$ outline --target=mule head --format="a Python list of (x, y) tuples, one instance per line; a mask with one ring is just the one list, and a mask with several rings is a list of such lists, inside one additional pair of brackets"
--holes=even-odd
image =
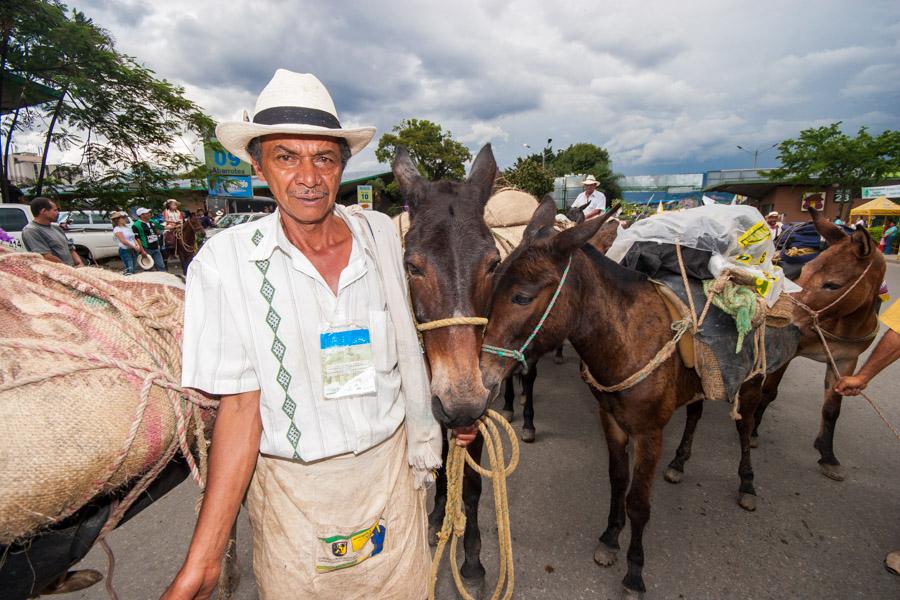
[(817, 232), (827, 241), (828, 247), (812, 261), (805, 265), (797, 282), (803, 289), (798, 295), (798, 299), (814, 310), (821, 310), (841, 298), (839, 302), (828, 310), (822, 317), (832, 319), (850, 315), (873, 306), (884, 277), (886, 267), (884, 258), (865, 228), (858, 228), (849, 235), (810, 207), (810, 212)]
[[(487, 317), (494, 275), (501, 261), (491, 233), (484, 220), (484, 208), (489, 198), (497, 168), (489, 143), (479, 151), (465, 182), (429, 181), (421, 176), (405, 149), (399, 148), (392, 168), (410, 210), (410, 227), (405, 239), (405, 266), (408, 276), (414, 313), (418, 323), (428, 323), (452, 317)], [(478, 361), (483, 334), (482, 326), (453, 325), (423, 332), (422, 337), (431, 374), (432, 406), (436, 418), (450, 427), (466, 426), (478, 419), (487, 409), (488, 391), (483, 387)]]
[[(579, 318), (577, 289), (582, 276), (581, 269), (588, 268), (590, 259), (578, 252), (599, 230), (618, 207), (614, 207), (599, 217), (591, 219), (559, 233), (554, 231), (556, 208), (553, 199), (547, 195), (535, 212), (523, 236), (523, 241), (504, 263), (493, 294), (490, 320), (485, 333), (485, 346), (523, 352), (525, 359), (532, 364), (543, 354), (556, 348), (567, 338)], [(481, 368), (485, 386), (494, 394), (498, 392), (502, 382), (517, 364), (517, 359), (499, 355), (489, 348), (481, 354)], [(568, 264), (568, 270), (564, 283), (562, 279)]]

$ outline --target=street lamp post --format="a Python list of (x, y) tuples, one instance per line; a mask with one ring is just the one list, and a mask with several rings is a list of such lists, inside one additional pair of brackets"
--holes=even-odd
[(740, 150), (744, 151), (753, 156), (753, 167), (754, 171), (757, 167), (759, 154), (764, 153), (778, 146), (778, 143), (776, 143), (762, 150), (758, 147), (752, 151), (745, 148), (739, 145), (735, 146)]
[[(552, 138), (548, 138), (546, 146), (542, 150), (542, 169), (546, 169), (546, 155), (550, 145), (552, 142)], [(523, 143), (523, 147), (527, 149), (531, 149), (530, 145), (526, 143)]]

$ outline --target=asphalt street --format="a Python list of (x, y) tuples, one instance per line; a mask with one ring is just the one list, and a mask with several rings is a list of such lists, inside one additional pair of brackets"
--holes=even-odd
[[(900, 578), (887, 573), (882, 564), (885, 553), (900, 546), (900, 444), (863, 399), (845, 399), (836, 435), (836, 453), (847, 471), (845, 482), (830, 481), (818, 473), (813, 441), (818, 429), (825, 365), (798, 358), (789, 368), (778, 398), (766, 415), (759, 447), (753, 455), (759, 501), (756, 513), (745, 512), (737, 504), (739, 446), (735, 429), (724, 403), (708, 403), (695, 439), (693, 456), (680, 485), (667, 484), (661, 476), (675, 449), (683, 429), (684, 411), (679, 411), (665, 430), (664, 452), (653, 487), (653, 512), (645, 536), (647, 599), (779, 599), (790, 598), (847, 599), (900, 598)], [(567, 346), (565, 364), (558, 366), (545, 357), (535, 389), (537, 442), (522, 446), (522, 463), (509, 482), (517, 599), (560, 598), (570, 599), (621, 598), (624, 560), (609, 568), (597, 567), (591, 556), (606, 521), (608, 504), (607, 459), (595, 402), (578, 375), (578, 359)], [(109, 537), (116, 559), (114, 585), (121, 599), (156, 599), (179, 569), (195, 520), (196, 486), (186, 482)], [(900, 425), (900, 362), (887, 369), (868, 388), (891, 422)], [(490, 486), (486, 484), (480, 514), (489, 591), (497, 568), (497, 546)], [(248, 522), (242, 513), (238, 541), (242, 581), (236, 598), (247, 600), (258, 598), (252, 573)], [(101, 583), (88, 590), (59, 597), (67, 600), (108, 598)], [(900, 264), (890, 261), (887, 278), (894, 297), (900, 296)], [(106, 556), (97, 548), (79, 565), (106, 571)], [(455, 598), (446, 577), (441, 586), (441, 598)], [(620, 540), (624, 548), (629, 540), (627, 529)], [(521, 427), (520, 407), (513, 425)]]

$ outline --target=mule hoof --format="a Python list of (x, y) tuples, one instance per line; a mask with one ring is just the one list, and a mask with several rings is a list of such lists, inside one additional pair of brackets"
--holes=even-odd
[(745, 510), (752, 512), (756, 510), (757, 506), (757, 496), (752, 494), (746, 493), (741, 493), (739, 500), (739, 506)]
[(566, 359), (562, 356), (554, 356), (554, 364), (559, 365), (564, 364)]
[(508, 422), (512, 422), (514, 416), (514, 412), (511, 410), (503, 409), (502, 411), (501, 409), (501, 414)]
[(521, 406), (525, 406), (527, 402), (527, 397), (524, 393), (519, 396), (519, 405)]
[(69, 593), (85, 589), (97, 583), (103, 579), (103, 575), (98, 571), (90, 569), (70, 571), (65, 575), (45, 589), (40, 593), (47, 595)]
[(529, 443), (533, 443), (535, 440), (535, 430), (531, 429), (523, 429), (521, 433), (520, 438), (523, 442)]
[(831, 480), (841, 482), (845, 480), (844, 468), (840, 465), (835, 465), (823, 463), (819, 463), (820, 471), (822, 474)]
[(665, 471), (664, 478), (668, 483), (677, 484), (681, 482), (684, 474), (683, 472), (671, 467), (670, 467)]
[(751, 448), (758, 448), (759, 444), (759, 437), (755, 435), (750, 436), (750, 440), (749, 444)]
[(617, 560), (618, 549), (614, 549), (607, 546), (601, 542), (595, 550), (594, 557), (594, 561), (600, 566), (606, 567), (614, 565)]
[(625, 578), (623, 580), (623, 598), (632, 599), (638, 599), (643, 598), (643, 594), (646, 590), (644, 582), (640, 575), (635, 576), (626, 574)]
[(475, 600), (484, 600), (486, 596), (486, 580), (484, 575), (477, 577), (468, 578), (463, 573), (463, 569), (460, 569), (464, 590)]
[(643, 592), (631, 589), (632, 588), (624, 587), (622, 589), (622, 595), (621, 597), (625, 600), (641, 600), (644, 596)]

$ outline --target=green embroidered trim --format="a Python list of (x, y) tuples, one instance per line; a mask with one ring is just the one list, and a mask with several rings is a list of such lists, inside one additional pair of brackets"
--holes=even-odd
[[(285, 398), (281, 409), (291, 421), (286, 436), (294, 451), (293, 458), (300, 459), (297, 449), (301, 434), (293, 421), (297, 406), (288, 393), (289, 387), (292, 377), (288, 370), (283, 365), (283, 360), (286, 350), (286, 344), (276, 335), (282, 318), (272, 306), (275, 293), (275, 288), (266, 276), (270, 264), (268, 260), (255, 261), (256, 266), (263, 276), (262, 282), (259, 292), (266, 301), (269, 307), (265, 320), (266, 324), (273, 330), (273, 342), (270, 350), (278, 361), (279, 365), (276, 380), (285, 393)], [(258, 246), (264, 235), (257, 229), (251, 238), (254, 245)]]

